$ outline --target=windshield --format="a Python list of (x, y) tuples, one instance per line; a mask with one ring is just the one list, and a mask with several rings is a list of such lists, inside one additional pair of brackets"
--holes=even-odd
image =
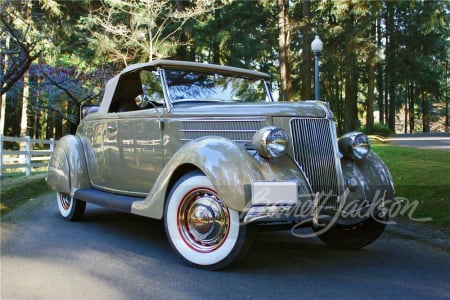
[(166, 69), (164, 71), (167, 84), (169, 97), (173, 103), (190, 101), (233, 102), (264, 102), (271, 101), (266, 89), (264, 80), (241, 77), (214, 73), (209, 73), (193, 71), (175, 70)]

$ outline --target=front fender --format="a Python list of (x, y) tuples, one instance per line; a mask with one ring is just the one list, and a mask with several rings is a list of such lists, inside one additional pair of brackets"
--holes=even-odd
[(56, 145), (50, 160), (47, 177), (47, 184), (52, 190), (64, 193), (73, 194), (74, 190), (80, 188), (87, 188), (91, 186), (89, 180), (83, 146), (79, 137), (74, 135), (67, 135), (59, 140)]
[(253, 180), (290, 180), (295, 179), (299, 184), (299, 193), (310, 194), (309, 186), (303, 175), (289, 157), (285, 155), (277, 159), (267, 160), (255, 153), (251, 153), (242, 145), (221, 137), (204, 137), (189, 142), (177, 151), (165, 166), (146, 199), (142, 201), (134, 202), (132, 206), (132, 213), (159, 219), (163, 217), (165, 200), (170, 190), (171, 177), (176, 173), (177, 169), (189, 164), (202, 171), (211, 181), (220, 197), (229, 208), (239, 211), (245, 210), (251, 200), (250, 187)]
[(342, 159), (341, 161), (344, 177), (346, 180), (353, 179), (357, 181), (357, 187), (348, 194), (347, 202), (351, 202), (353, 200), (367, 200), (371, 203), (377, 203), (381, 197), (392, 200), (395, 195), (395, 189), (391, 175), (386, 165), (377, 154), (371, 151), (364, 159), (356, 161), (346, 159)]

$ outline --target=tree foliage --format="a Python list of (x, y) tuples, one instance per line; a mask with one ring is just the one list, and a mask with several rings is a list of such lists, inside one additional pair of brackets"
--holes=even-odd
[(141, 62), (169, 56), (174, 53), (179, 43), (177, 34), (188, 20), (211, 10), (213, 6), (202, 0), (193, 2), (194, 4), (187, 5), (168, 0), (104, 0), (97, 6), (92, 6), (87, 17), (80, 17), (79, 28), (89, 30), (92, 36), (90, 40), (97, 50), (97, 55), (107, 55), (109, 60), (121, 63), (125, 66), (129, 63)]
[(52, 0), (29, 0), (15, 1), (1, 0), (1, 88), (6, 100), (6, 112), (2, 112), (2, 119), (6, 120), (5, 133), (15, 134), (20, 112), (17, 108), (24, 102), (24, 73), (29, 72), (31, 93), (28, 97), (28, 113), (39, 117), (29, 117), (28, 130), (37, 136), (57, 137), (76, 128), (79, 105), (87, 101), (98, 101), (106, 80), (122, 67), (131, 63), (147, 61), (157, 58), (169, 58), (223, 64), (249, 68), (270, 73), (273, 79), (273, 90), (280, 100), (298, 101), (312, 99), (313, 58), (309, 47), (316, 33), (324, 43), (320, 66), (320, 86), (322, 98), (329, 103), (335, 114), (339, 134), (363, 126), (369, 134), (382, 123), (388, 125), (392, 131), (412, 132), (436, 130), (449, 130), (449, 38), (450, 34), (449, 17), (450, 6), (448, 2), (415, 0), (405, 1), (307, 1), (264, 0), (254, 1), (219, 0), (184, 1), (180, 0), (90, 0), (74, 1)]

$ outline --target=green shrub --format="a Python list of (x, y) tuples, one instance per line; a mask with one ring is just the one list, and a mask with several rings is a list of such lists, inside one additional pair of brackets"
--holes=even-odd
[[(394, 134), (393, 133), (387, 125), (382, 123), (375, 123), (373, 127), (373, 132), (369, 134), (371, 134), (378, 135), (387, 137), (388, 136), (392, 134)], [(363, 126), (357, 130), (367, 134), (366, 129), (367, 128)]]

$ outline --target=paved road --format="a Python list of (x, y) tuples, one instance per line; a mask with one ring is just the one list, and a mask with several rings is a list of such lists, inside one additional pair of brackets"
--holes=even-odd
[(322, 298), (345, 299), (450, 299), (450, 252), (430, 246), (420, 241), (406, 239), (388, 231), (376, 242), (363, 251), (340, 251), (328, 248), (316, 239), (300, 239), (292, 237), (288, 232), (261, 233), (245, 261), (232, 268), (217, 272), (203, 271), (186, 266), (174, 255), (166, 239), (161, 222), (114, 212), (89, 205), (84, 221), (75, 223), (64, 221), (58, 215), (53, 194), (46, 194), (27, 203), (3, 218), (1, 226), (1, 299), (265, 299), (301, 299)]
[(401, 134), (392, 136), (387, 139), (388, 142), (392, 144), (401, 146), (414, 147), (424, 149), (432, 149), (450, 151), (450, 133), (427, 133), (423, 134)]

